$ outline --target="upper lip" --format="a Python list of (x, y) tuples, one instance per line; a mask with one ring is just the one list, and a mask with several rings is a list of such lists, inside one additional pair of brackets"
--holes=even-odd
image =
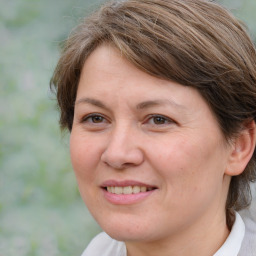
[(101, 187), (120, 187), (133, 186), (137, 186), (151, 188), (157, 188), (156, 186), (152, 185), (137, 181), (133, 180), (125, 180), (121, 181), (113, 180), (108, 180), (104, 181), (101, 185)]

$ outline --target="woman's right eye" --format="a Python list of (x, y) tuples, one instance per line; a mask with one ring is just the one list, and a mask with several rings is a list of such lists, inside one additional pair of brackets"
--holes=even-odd
[(108, 120), (104, 117), (102, 115), (96, 114), (90, 114), (88, 115), (84, 117), (83, 117), (81, 122), (83, 123), (90, 124), (101, 124), (108, 123)]
[(104, 121), (104, 118), (101, 116), (95, 116), (97, 115), (86, 118), (86, 121), (89, 121), (95, 123), (100, 123)]

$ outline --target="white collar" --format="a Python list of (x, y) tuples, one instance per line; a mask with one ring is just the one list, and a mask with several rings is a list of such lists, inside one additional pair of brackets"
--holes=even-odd
[(224, 256), (222, 255), (229, 256), (238, 256), (242, 243), (245, 233), (245, 225), (240, 215), (236, 212), (235, 217), (235, 221), (232, 227), (232, 229), (227, 239), (220, 249), (212, 256)]
[[(102, 232), (93, 239), (87, 248), (81, 256), (117, 256), (117, 255), (122, 256), (126, 256), (126, 247), (124, 242), (117, 241), (108, 236), (106, 233)], [(242, 219), (238, 213), (236, 213), (235, 220), (231, 231), (228, 237), (225, 242), (217, 252), (212, 256), (238, 256), (245, 232), (245, 225)]]

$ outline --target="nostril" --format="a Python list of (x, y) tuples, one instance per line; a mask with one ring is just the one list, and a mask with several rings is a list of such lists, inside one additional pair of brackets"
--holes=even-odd
[(130, 137), (124, 141), (124, 139), (116, 138), (112, 140), (111, 141), (106, 148), (104, 152), (102, 152), (101, 159), (102, 162), (108, 166), (118, 170), (129, 168), (140, 165), (143, 162), (144, 158), (143, 152), (138, 147), (134, 141)]
[(103, 163), (109, 167), (110, 167), (116, 170), (122, 170), (128, 167), (129, 163), (128, 165), (125, 163), (120, 163), (120, 164), (115, 162), (115, 163), (107, 161), (103, 161)]

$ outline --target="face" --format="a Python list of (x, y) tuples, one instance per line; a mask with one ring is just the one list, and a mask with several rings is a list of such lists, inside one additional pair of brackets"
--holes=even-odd
[(228, 186), (224, 181), (225, 172), (227, 168), (230, 150), (224, 139), (217, 122), (206, 102), (194, 88), (188, 87), (172, 82), (153, 77), (141, 71), (122, 57), (119, 52), (110, 46), (102, 45), (95, 50), (86, 61), (83, 68), (78, 88), (75, 106), (74, 119), (70, 140), (71, 159), (78, 183), (81, 195), (88, 208), (101, 227), (114, 238), (125, 241), (151, 241), (173, 236), (192, 227), (207, 225), (217, 215), (224, 215), (225, 202)]

